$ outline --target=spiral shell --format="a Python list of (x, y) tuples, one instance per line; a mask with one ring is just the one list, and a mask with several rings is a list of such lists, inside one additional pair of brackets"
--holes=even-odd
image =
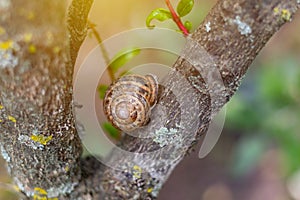
[(149, 122), (150, 112), (151, 109), (155, 104), (157, 100), (158, 90), (158, 84), (156, 76), (149, 74), (144, 76), (140, 75), (127, 75), (120, 78), (109, 87), (106, 92), (103, 104), (105, 114), (110, 122), (117, 128), (123, 131), (128, 132), (145, 125)]

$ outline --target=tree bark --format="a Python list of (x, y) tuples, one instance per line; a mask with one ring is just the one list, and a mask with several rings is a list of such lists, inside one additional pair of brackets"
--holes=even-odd
[[(153, 138), (142, 140), (126, 136), (120, 148), (130, 152), (138, 152), (138, 155), (128, 155), (116, 150), (111, 154), (110, 159), (114, 166), (123, 166), (125, 162), (130, 164), (132, 175), (137, 165), (143, 173), (140, 178), (144, 182), (139, 190), (131, 189), (136, 187), (137, 182), (134, 178), (130, 179), (124, 171), (114, 170), (107, 168), (104, 173), (102, 181), (107, 199), (113, 199), (117, 196), (125, 199), (136, 196), (142, 199), (154, 199), (172, 171), (188, 152), (195, 142), (201, 141), (207, 130), (211, 119), (222, 106), (227, 102), (237, 89), (249, 66), (274, 33), (286, 22), (291, 20), (299, 5), (296, 1), (258, 0), (253, 1), (241, 0), (221, 0), (214, 6), (205, 19), (193, 34), (187, 39), (187, 43), (181, 55), (174, 65), (174, 71), (170, 73), (163, 83), (165, 89), (161, 93), (157, 109), (152, 113), (153, 123), (149, 124), (149, 129), (142, 130), (139, 134), (143, 135), (152, 134)], [(159, 149), (159, 143), (152, 140), (159, 134), (164, 127), (170, 132), (175, 132), (175, 138), (180, 138), (180, 146), (178, 140), (170, 141), (163, 149)], [(170, 111), (164, 115), (160, 112), (164, 108)], [(174, 102), (174, 93), (176, 93), (176, 102)]]
[[(52, 198), (63, 196), (72, 192), (82, 179), (80, 160), (82, 149), (80, 139), (76, 131), (72, 108), (72, 80), (73, 68), (69, 54), (69, 37), (65, 22), (66, 2), (57, 0), (49, 1), (38, 1), (8, 0), (1, 3), (7, 6), (0, 7), (2, 32), (1, 36), (0, 63), (0, 133), (1, 152), (7, 163), (7, 168), (19, 190), (27, 197), (41, 198), (45, 196)], [(82, 17), (86, 19), (88, 15)]]
[[(144, 139), (125, 135), (118, 147), (113, 150), (106, 161), (116, 168), (105, 167), (94, 158), (87, 158), (80, 160), (82, 149), (79, 137), (76, 131), (73, 113), (72, 90), (72, 72), (78, 50), (87, 32), (86, 21), (92, 0), (73, 0), (68, 17), (69, 32), (65, 23), (65, 3), (58, 0), (47, 1), (5, 0), (1, 8), (0, 26), (6, 31), (0, 37), (0, 144), (2, 155), (7, 162), (8, 170), (19, 189), (25, 196), (40, 199), (46, 196), (51, 199), (156, 199), (161, 188), (173, 170), (195, 144), (202, 141), (212, 118), (236, 91), (250, 64), (273, 34), (285, 23), (291, 21), (294, 14), (299, 7), (299, 1), (293, 0), (282, 1), (278, 0), (219, 0), (195, 32), (189, 36), (181, 55), (175, 63), (171, 72), (161, 84), (158, 104), (152, 112), (150, 125), (133, 133), (150, 136)], [(121, 152), (117, 148), (125, 150)]]

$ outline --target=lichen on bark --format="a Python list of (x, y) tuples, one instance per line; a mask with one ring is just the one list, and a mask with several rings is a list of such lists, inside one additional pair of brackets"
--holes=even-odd
[[(1, 147), (7, 158), (7, 167), (17, 187), (28, 197), (38, 195), (38, 188), (45, 190), (49, 199), (72, 192), (81, 179), (81, 173), (79, 165), (82, 148), (75, 126), (72, 110), (72, 77), (68, 71), (70, 67), (68, 63), (69, 58), (68, 47), (68, 35), (65, 22), (65, 1), (33, 1), (11, 0), (9, 5), (5, 8), (0, 8), (1, 12), (0, 23), (5, 32), (0, 37), (0, 43), (11, 43), (3, 46), (0, 50), (3, 55), (0, 65), (0, 103), (1, 107), (0, 114), (0, 139)], [(11, 64), (2, 64), (6, 61)]]
[[(286, 22), (291, 20), (299, 5), (295, 0), (282, 1), (278, 0), (219, 0), (195, 32), (188, 37), (188, 41), (181, 55), (175, 63), (172, 71), (161, 84), (160, 99), (157, 106), (152, 113), (152, 118), (148, 128), (142, 129), (140, 134), (155, 136), (145, 139), (137, 138), (125, 135), (118, 147), (133, 154), (121, 154), (114, 148), (107, 161), (118, 167), (118, 170), (103, 166), (96, 158), (81, 158), (82, 146), (75, 128), (75, 120), (72, 111), (72, 75), (77, 53), (87, 33), (87, 16), (93, 0), (73, 0), (67, 18), (65, 2), (58, 0), (47, 1), (5, 0), (0, 2), (0, 146), (2, 155), (7, 162), (8, 170), (21, 192), (28, 197), (71, 199), (156, 199), (160, 190), (173, 170), (189, 151), (196, 142), (201, 142), (213, 115), (227, 102), (237, 89), (250, 64), (272, 35)], [(175, 142), (166, 137), (162, 142), (161, 135), (166, 134), (176, 138)], [(222, 85), (214, 80), (222, 81)]]

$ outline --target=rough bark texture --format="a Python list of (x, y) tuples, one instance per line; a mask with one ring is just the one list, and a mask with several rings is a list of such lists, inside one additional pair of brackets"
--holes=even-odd
[[(237, 89), (241, 80), (250, 64), (272, 35), (286, 22), (291, 20), (300, 3), (295, 0), (221, 0), (217, 3), (197, 30), (190, 36), (181, 56), (174, 65), (174, 69), (162, 84), (159, 103), (153, 111), (150, 124), (143, 129), (138, 130), (135, 134), (150, 135), (145, 139), (125, 136), (119, 146), (128, 153), (119, 152), (117, 147), (106, 161), (116, 168), (103, 167), (95, 158), (87, 158), (80, 161), (81, 143), (75, 128), (75, 122), (72, 112), (72, 68), (79, 48), (86, 34), (86, 17), (92, 0), (74, 0), (69, 15), (69, 32), (67, 31), (65, 11), (65, 3), (58, 0), (46, 1), (4, 0), (0, 8), (0, 26), (5, 30), (0, 36), (0, 145), (2, 155), (7, 162), (8, 170), (20, 191), (28, 197), (57, 199), (156, 199), (159, 191), (176, 165), (182, 160), (194, 143), (199, 141), (208, 128), (212, 116), (227, 102)], [(161, 139), (160, 135), (173, 135)]]
[[(102, 179), (102, 183), (107, 199), (155, 199), (158, 192), (180, 160), (184, 158), (190, 148), (206, 133), (212, 116), (227, 102), (237, 89), (250, 64), (269, 39), (286, 21), (290, 21), (293, 14), (300, 5), (294, 0), (287, 1), (273, 0), (257, 0), (253, 1), (243, 0), (221, 0), (214, 7), (197, 30), (187, 39), (187, 43), (180, 57), (173, 66), (175, 70), (168, 75), (163, 83), (165, 89), (162, 91), (158, 105), (152, 114), (152, 120), (146, 129), (139, 131), (141, 135), (152, 135), (152, 138), (141, 140), (127, 135), (120, 147), (130, 152), (138, 152), (138, 154), (125, 154), (116, 149), (111, 155), (109, 159), (114, 166), (120, 166), (119, 170), (106, 169)], [(164, 148), (160, 148), (160, 142), (166, 144), (167, 136), (162, 141), (152, 140), (161, 132), (174, 133), (173, 140), (168, 141)], [(130, 174), (135, 174), (138, 165), (138, 170), (144, 172), (138, 177), (128, 176), (128, 168)], [(123, 165), (129, 165), (126, 169), (122, 170)], [(163, 114), (161, 110), (169, 111)], [(161, 127), (167, 127), (167, 131)]]
[(20, 0), (6, 1), (8, 6), (0, 7), (1, 17), (0, 24), (4, 32), (0, 37), (1, 46), (0, 53), (0, 103), (1, 107), (0, 114), (0, 130), (1, 152), (7, 163), (7, 168), (19, 190), (29, 197), (35, 196), (37, 198), (45, 196), (45, 190), (49, 199), (70, 193), (81, 179), (80, 157), (82, 150), (80, 139), (75, 128), (75, 123), (72, 111), (72, 77), (73, 67), (70, 63), (69, 53), (68, 34), (65, 21), (66, 3), (62, 1), (38, 1), (32, 2)]

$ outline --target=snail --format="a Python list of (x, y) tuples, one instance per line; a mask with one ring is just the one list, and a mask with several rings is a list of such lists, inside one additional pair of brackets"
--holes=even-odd
[(125, 132), (129, 132), (134, 130), (145, 125), (149, 122), (150, 118), (150, 112), (153, 107), (156, 103), (158, 94), (158, 87), (157, 76), (150, 74), (144, 76), (140, 75), (127, 75), (123, 76), (110, 85), (105, 94), (103, 104), (104, 112), (107, 118), (112, 124), (115, 127)]

